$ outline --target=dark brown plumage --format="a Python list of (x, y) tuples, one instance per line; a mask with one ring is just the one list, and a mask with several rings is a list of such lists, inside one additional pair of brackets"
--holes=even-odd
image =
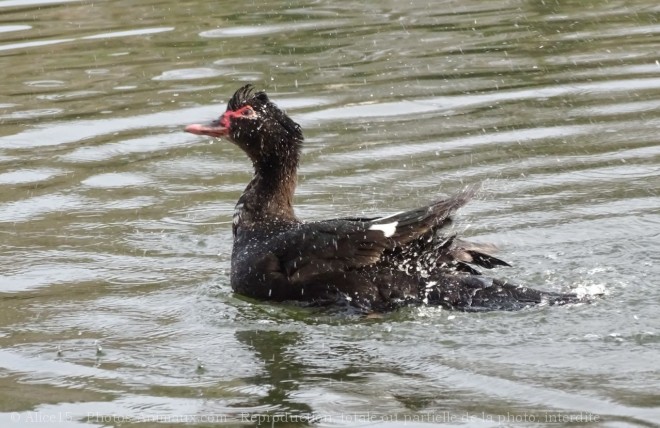
[(561, 304), (581, 301), (575, 295), (539, 291), (481, 275), (477, 268), (491, 268), (509, 265), (491, 254), (492, 246), (470, 243), (445, 232), (456, 210), (467, 203), (475, 193), (474, 188), (469, 188), (449, 198), (415, 209), (387, 217), (345, 218), (313, 222), (301, 222), (294, 214), (292, 203), (303, 136), (300, 126), (269, 100), (265, 92), (256, 92), (247, 84), (233, 95), (221, 117), (209, 125), (189, 125), (185, 130), (195, 134), (226, 138), (242, 149), (252, 161), (255, 174), (237, 203), (234, 216), (231, 285), (236, 292), (252, 297), (277, 301), (294, 300), (320, 305), (339, 304), (365, 311), (384, 311), (410, 304), (427, 304), (468, 311), (495, 310), (513, 310), (542, 303)]

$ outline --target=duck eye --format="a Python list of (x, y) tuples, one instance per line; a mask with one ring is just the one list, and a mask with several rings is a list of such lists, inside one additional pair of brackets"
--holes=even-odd
[(242, 116), (249, 117), (247, 116), (252, 116), (255, 114), (254, 110), (250, 107), (245, 107), (242, 111)]

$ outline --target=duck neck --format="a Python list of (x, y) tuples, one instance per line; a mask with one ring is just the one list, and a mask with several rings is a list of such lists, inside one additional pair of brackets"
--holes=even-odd
[(246, 227), (252, 229), (258, 228), (262, 225), (270, 229), (277, 229), (277, 225), (286, 225), (298, 222), (293, 211), (293, 198), (297, 182), (298, 155), (296, 154), (289, 159), (264, 159), (253, 162), (255, 172), (252, 179), (239, 199), (234, 214), (234, 233), (239, 228)]

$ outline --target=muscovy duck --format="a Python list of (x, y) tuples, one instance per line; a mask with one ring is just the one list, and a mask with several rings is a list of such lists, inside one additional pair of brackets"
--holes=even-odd
[(297, 181), (297, 171), (303, 140), (302, 128), (271, 101), (265, 92), (256, 92), (250, 84), (237, 90), (229, 100), (226, 111), (209, 125), (189, 124), (184, 130), (192, 134), (226, 138), (244, 151), (253, 163), (254, 176), (237, 202), (233, 218), (233, 248), (231, 262), (231, 286), (236, 293), (259, 299), (277, 301), (302, 301), (314, 305), (344, 305), (362, 312), (382, 312), (413, 304), (427, 304), (465, 311), (514, 310), (543, 303), (554, 305), (583, 301), (575, 295), (541, 291), (482, 275), (475, 267), (490, 268), (510, 265), (491, 254), (493, 246), (467, 242), (445, 231), (455, 211), (469, 201), (476, 191), (470, 187), (453, 196), (416, 209), (384, 217), (357, 217), (308, 222), (300, 221), (294, 213), (292, 202)]

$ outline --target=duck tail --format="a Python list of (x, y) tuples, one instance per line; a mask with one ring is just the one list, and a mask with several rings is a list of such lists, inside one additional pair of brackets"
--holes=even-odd
[(484, 276), (467, 274), (459, 275), (454, 274), (438, 277), (426, 283), (425, 298), (429, 304), (442, 306), (451, 309), (473, 312), (500, 310), (514, 311), (537, 305), (563, 305), (571, 303), (589, 302), (588, 298), (580, 297), (573, 293), (561, 293), (544, 291), (509, 283), (505, 281)]

